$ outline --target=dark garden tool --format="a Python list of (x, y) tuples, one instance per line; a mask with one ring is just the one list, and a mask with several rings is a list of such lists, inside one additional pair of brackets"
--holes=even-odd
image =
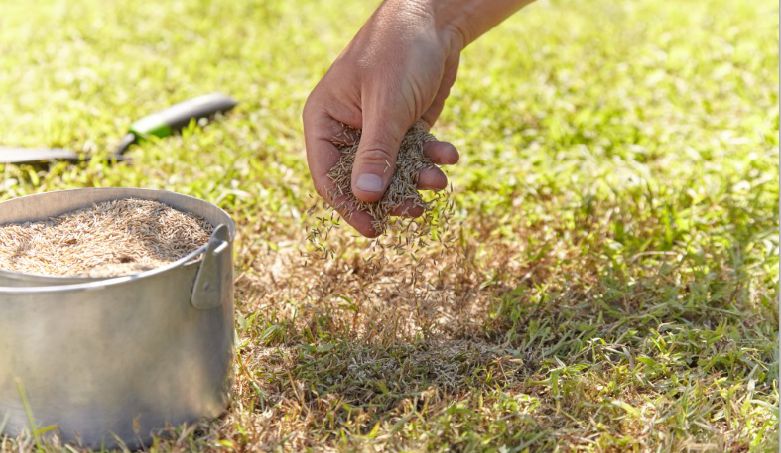
[[(132, 124), (128, 132), (121, 140), (112, 157), (117, 160), (123, 160), (125, 151), (132, 145), (149, 137), (166, 137), (178, 132), (187, 126), (193, 121), (214, 116), (215, 114), (227, 112), (237, 104), (235, 100), (228, 96), (218, 93), (212, 93), (188, 100), (142, 118)], [(88, 159), (68, 149), (48, 148), (30, 148), (4, 147), (0, 146), (0, 163), (19, 163), (42, 162), (62, 160), (71, 161), (78, 161)]]

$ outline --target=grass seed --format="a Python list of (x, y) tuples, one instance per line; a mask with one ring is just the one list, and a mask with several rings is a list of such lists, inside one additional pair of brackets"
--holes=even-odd
[(335, 142), (340, 152), (340, 158), (327, 174), (336, 186), (334, 199), (339, 198), (344, 200), (336, 209), (349, 213), (360, 211), (370, 214), (373, 218), (372, 227), (381, 234), (387, 230), (391, 213), (395, 209), (403, 207), (407, 210), (420, 206), (426, 212), (432, 208), (432, 202), (424, 200), (417, 188), (419, 171), (436, 165), (422, 153), (424, 144), (437, 140), (428, 130), (428, 124), (418, 120), (406, 134), (401, 143), (396, 162), (396, 168), (390, 184), (381, 200), (372, 204), (358, 200), (351, 191), (352, 170), (360, 137), (360, 131), (345, 127), (345, 129)]
[(39, 275), (92, 277), (99, 278), (128, 275), (156, 268), (180, 259), (208, 241), (213, 227), (203, 219), (155, 201), (135, 199), (120, 199), (95, 204), (91, 207), (74, 211), (43, 221), (0, 226), (0, 269), (8, 271)]

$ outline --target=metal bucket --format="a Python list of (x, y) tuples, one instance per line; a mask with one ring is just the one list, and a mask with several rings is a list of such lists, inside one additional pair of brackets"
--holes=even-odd
[(127, 198), (152, 199), (203, 218), (215, 227), (209, 242), (181, 259), (166, 266), (128, 276), (107, 279), (46, 277), (0, 271), (0, 431), (13, 436), (23, 431), (57, 432), (62, 441), (90, 447), (111, 447), (123, 443), (131, 449), (150, 443), (153, 430), (219, 416), (228, 405), (233, 345), (232, 242), (235, 236), (235, 224), (223, 210), (202, 200), (167, 191), (131, 188), (87, 188), (31, 195), (0, 203), (0, 224), (42, 220), (103, 201)]

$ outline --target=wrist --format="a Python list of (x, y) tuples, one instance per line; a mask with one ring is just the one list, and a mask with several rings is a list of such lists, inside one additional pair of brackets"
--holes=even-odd
[(450, 46), (452, 50), (459, 52), (470, 42), (475, 38), (469, 26), (474, 7), (474, 0), (413, 0), (428, 11), (433, 20), (433, 24), (439, 36)]
[(468, 11), (465, 7), (469, 0), (385, 0), (379, 11), (387, 16), (393, 17), (396, 22), (401, 18), (401, 22), (416, 23), (415, 27), (422, 27), (434, 32), (441, 42), (452, 52), (459, 53), (470, 40), (467, 35), (466, 24), (468, 20), (464, 13)]
[(391, 0), (386, 1), (399, 1), (409, 6), (423, 10), (431, 17), (435, 28), (440, 35), (445, 37), (455, 50), (459, 52), (472, 41), (496, 25), (533, 0)]

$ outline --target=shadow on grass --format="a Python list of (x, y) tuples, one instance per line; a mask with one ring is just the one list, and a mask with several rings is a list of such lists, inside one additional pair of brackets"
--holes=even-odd
[[(724, 199), (706, 221), (686, 218), (691, 201), (672, 193), (635, 194), (632, 203), (589, 199), (565, 212), (556, 205), (542, 212), (564, 212), (558, 219), (526, 217), (511, 230), (502, 229), (507, 220), (484, 212), (454, 238), (412, 256), (386, 256), (377, 261), (348, 253), (323, 261), (257, 263), (259, 276), (268, 268), (280, 270), (271, 279), (242, 282), (247, 317), (241, 322), (247, 343), (242, 353), (247, 382), (238, 398), (257, 411), (290, 421), (273, 440), (294, 447), (324, 445), (360, 448), (380, 441), (399, 449), (480, 449), (488, 445), (504, 445), (542, 451), (558, 448), (733, 451), (774, 446), (777, 415), (777, 312), (772, 271), (778, 256), (760, 246), (776, 223), (775, 216), (745, 210), (740, 203)], [(336, 244), (335, 250), (351, 250), (350, 244)]]
[[(318, 421), (309, 426), (332, 443), (350, 445), (377, 439), (400, 445), (473, 449), (487, 442), (544, 450), (563, 445), (581, 445), (680, 448), (699, 444), (730, 451), (773, 441), (773, 411), (764, 406), (773, 404), (776, 375), (775, 325), (771, 300), (747, 294), (751, 286), (723, 261), (711, 262), (708, 269), (689, 268), (665, 255), (636, 258), (634, 276), (608, 265), (595, 274), (581, 273), (582, 279), (523, 283), (510, 290), (496, 286), (487, 311), (473, 320), (471, 329), (433, 331), (416, 339), (372, 342), (341, 339), (333, 336), (286, 349), (290, 360), (284, 372), (271, 379), (279, 385), (272, 393), (283, 395)], [(329, 326), (329, 314), (320, 312), (320, 325)], [(755, 426), (750, 432), (743, 428), (748, 422)]]

